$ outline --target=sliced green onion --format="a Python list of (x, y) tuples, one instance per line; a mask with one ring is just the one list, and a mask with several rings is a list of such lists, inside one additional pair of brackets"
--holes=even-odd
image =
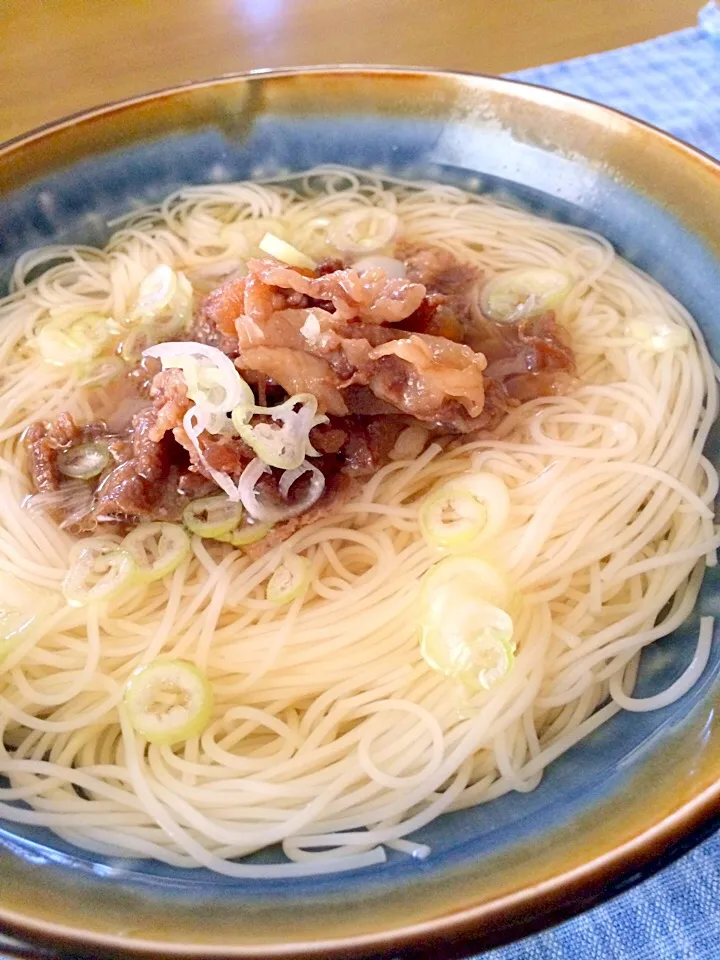
[(228, 543), (235, 547), (243, 547), (258, 542), (263, 539), (272, 528), (274, 524), (257, 521), (246, 513), (243, 513), (242, 523), (229, 533), (217, 536), (213, 538), (219, 541)]
[(193, 664), (184, 660), (158, 659), (135, 670), (126, 683), (124, 694), (124, 702), (130, 722), (136, 732), (150, 742), (161, 744), (171, 744), (187, 740), (202, 733), (211, 718), (213, 699), (211, 686), (206, 676)]
[(312, 259), (290, 244), (275, 235), (271, 233), (266, 233), (261, 240), (259, 244), (259, 249), (280, 261), (291, 266), (314, 270), (317, 265)]
[(120, 593), (134, 578), (136, 567), (133, 558), (129, 552), (118, 545), (113, 539), (97, 537), (80, 540), (72, 549), (70, 555), (70, 567), (62, 585), (62, 591), (68, 603), (73, 606), (82, 606), (108, 600)]
[[(297, 394), (275, 407), (264, 407), (253, 405), (241, 405), (232, 410), (232, 421), (237, 432), (263, 462), (270, 466), (286, 470), (297, 469), (308, 456), (317, 456), (318, 452), (311, 445), (309, 435), (312, 429), (319, 424), (329, 422), (325, 415), (317, 415), (317, 398), (311, 394)], [(270, 417), (281, 425), (263, 422), (254, 425), (249, 422), (255, 414)]]
[(178, 369), (182, 371), (187, 389), (187, 396), (208, 416), (220, 413), (230, 413), (235, 407), (252, 405), (255, 401), (252, 389), (240, 375), (229, 357), (216, 348), (205, 344), (181, 341), (176, 343), (169, 342), (156, 345), (145, 351), (145, 355), (160, 359), (163, 369)]
[(456, 597), (471, 596), (507, 610), (513, 604), (514, 593), (507, 578), (498, 567), (484, 559), (472, 556), (463, 557), (448, 557), (433, 566), (423, 578), (421, 593), (421, 605), (433, 618), (442, 619), (446, 611), (451, 608)]
[(230, 412), (228, 401), (232, 391), (239, 390), (244, 402), (253, 396), (251, 388), (238, 373), (229, 383), (224, 371), (199, 362), (194, 378), (195, 382), (192, 388), (188, 388), (188, 397), (205, 409), (225, 414)]
[(102, 352), (111, 338), (110, 319), (104, 316), (91, 313), (70, 322), (67, 317), (59, 317), (49, 321), (39, 331), (36, 338), (37, 347), (44, 360), (49, 363), (60, 366), (68, 366), (86, 363), (92, 360)]
[(637, 318), (628, 322), (626, 329), (626, 335), (633, 338), (652, 351), (658, 353), (687, 346), (690, 341), (690, 331), (681, 325), (660, 320), (656, 321), (645, 318)]
[(515, 644), (513, 640), (513, 619), (506, 609), (514, 599), (508, 580), (494, 565), (478, 557), (450, 557), (435, 565), (424, 577), (420, 598), (421, 654), (431, 668), (460, 681), (473, 690), (487, 689), (504, 676), (512, 666)]
[(188, 504), (183, 513), (183, 523), (193, 533), (201, 537), (215, 539), (228, 535), (236, 529), (242, 520), (243, 512), (242, 504), (232, 501), (226, 496), (222, 494), (199, 499)]
[(431, 622), (423, 626), (421, 649), (422, 655), (430, 667), (446, 676), (459, 680), (473, 690), (488, 690), (510, 671), (514, 660), (513, 623), (509, 615), (499, 608), (481, 601), (468, 600), (455, 606), (453, 615), (440, 622)]
[(484, 527), (475, 542), (486, 541), (492, 538), (504, 528), (510, 512), (510, 498), (508, 488), (502, 479), (495, 475), (484, 471), (461, 475), (446, 483), (446, 490), (451, 493), (462, 493), (472, 497), (483, 506), (486, 514)]
[(193, 303), (193, 289), (191, 283), (183, 273), (177, 273), (177, 290), (169, 311), (158, 312), (152, 317), (150, 322), (162, 338), (177, 335), (187, 330), (192, 319)]
[(175, 570), (190, 553), (190, 540), (184, 528), (176, 523), (158, 522), (141, 523), (123, 539), (121, 546), (131, 554), (136, 566), (136, 576), (139, 581), (148, 583), (162, 578)]
[(430, 545), (444, 549), (456, 550), (488, 540), (497, 534), (506, 523), (510, 508), (509, 494), (506, 486), (500, 478), (486, 471), (461, 476), (448, 481), (430, 495), (420, 507), (419, 520), (422, 534)]
[(61, 451), (58, 457), (58, 468), (63, 475), (78, 479), (89, 479), (98, 475), (107, 467), (111, 460), (111, 456), (106, 445), (98, 442), (91, 442), (71, 447), (66, 450)]
[(175, 295), (178, 283), (176, 274), (168, 265), (160, 265), (147, 274), (140, 285), (135, 305), (132, 314), (135, 318), (150, 318), (170, 306)]
[(192, 286), (186, 276), (181, 272), (176, 272), (166, 265), (160, 265), (148, 274), (140, 285), (135, 305), (129, 316), (129, 323), (153, 324), (157, 331), (156, 341), (180, 332), (186, 328), (192, 315)]
[(537, 267), (514, 269), (501, 274), (489, 281), (482, 289), (480, 303), (483, 313), (489, 318), (498, 322), (511, 322), (542, 313), (559, 305), (571, 289), (571, 280), (566, 274), (554, 269)]
[(441, 490), (428, 498), (421, 507), (419, 513), (419, 521), (422, 534), (429, 544), (446, 549), (456, 549), (470, 544), (477, 539), (486, 523), (487, 515), (484, 505), (469, 493), (461, 491)]
[(382, 249), (391, 244), (397, 232), (399, 220), (396, 214), (377, 206), (364, 206), (336, 216), (328, 227), (327, 234), (327, 241), (339, 250), (359, 255)]
[(274, 571), (267, 584), (266, 591), (266, 599), (272, 603), (279, 605), (287, 604), (304, 592), (307, 587), (310, 577), (310, 562), (304, 557), (294, 554), (288, 554), (283, 557), (280, 565)]

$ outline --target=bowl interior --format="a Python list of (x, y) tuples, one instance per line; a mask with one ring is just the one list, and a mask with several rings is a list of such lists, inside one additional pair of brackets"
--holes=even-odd
[[(715, 644), (708, 669), (689, 693), (665, 709), (643, 714), (619, 714), (549, 767), (540, 786), (531, 794), (512, 794), (477, 808), (443, 816), (415, 836), (433, 849), (424, 863), (389, 850), (387, 865), (335, 876), (277, 881), (243, 881), (141, 861), (109, 859), (72, 848), (47, 831), (3, 822), (0, 901), (18, 915), (47, 919), (108, 934), (159, 940), (181, 949), (189, 943), (233, 943), (237, 947), (339, 936), (358, 936), (436, 917), (562, 874), (614, 848), (674, 809), (716, 778), (719, 768), (715, 708), (720, 688), (720, 648)], [(31, 183), (0, 196), (0, 277), (6, 283), (14, 258), (32, 246), (69, 241), (101, 245), (112, 231), (108, 221), (134, 207), (156, 201), (182, 185), (271, 176), (332, 162), (414, 178), (426, 178), (507, 197), (542, 215), (598, 231), (610, 239), (622, 255), (655, 277), (687, 306), (700, 323), (713, 355), (720, 360), (720, 327), (715, 302), (720, 285), (720, 264), (710, 245), (682, 215), (682, 204), (669, 208), (636, 186), (631, 171), (604, 165), (590, 139), (583, 153), (566, 150), (562, 142), (539, 142), (486, 110), (456, 115), (446, 108), (431, 116), (398, 95), (392, 110), (376, 110), (368, 81), (358, 78), (348, 102), (333, 100), (325, 117), (308, 107), (289, 116), (268, 98), (248, 113), (243, 98), (248, 80), (216, 87), (232, 124), (199, 115), (177, 122), (172, 130), (148, 129), (127, 143), (53, 167)], [(644, 651), (636, 694), (643, 697), (670, 685), (692, 658), (699, 615), (719, 612), (720, 578), (711, 570), (706, 577), (696, 615), (678, 631)], [(576, 125), (577, 104), (559, 95), (550, 105)], [(654, 136), (631, 126), (605, 135), (612, 138)], [(40, 879), (50, 892), (41, 907), (29, 899)], [(336, 907), (351, 896), (358, 909), (350, 916), (338, 916)], [(720, 467), (720, 435), (712, 434), (708, 454)], [(505, 84), (503, 96), (524, 101), (525, 88)], [(23, 167), (23, 150), (18, 148), (12, 162)], [(111, 120), (121, 127), (130, 107)], [(277, 858), (272, 851), (257, 858), (265, 863)], [(86, 120), (73, 133), (82, 142)], [(252, 82), (273, 85), (270, 77)], [(473, 96), (481, 103), (482, 85)]]

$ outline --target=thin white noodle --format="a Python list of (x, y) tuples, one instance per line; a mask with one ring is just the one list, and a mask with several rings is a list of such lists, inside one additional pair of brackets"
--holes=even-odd
[(635, 712), (645, 712), (663, 708), (688, 692), (701, 676), (709, 659), (712, 645), (714, 621), (712, 617), (702, 617), (696, 650), (686, 670), (665, 690), (655, 695), (644, 698), (634, 698), (627, 695), (622, 689), (623, 677), (616, 673), (610, 680), (610, 693), (614, 701), (623, 709)]
[[(299, 177), (300, 195), (284, 180), (185, 188), (157, 206), (124, 216), (106, 250), (60, 245), (21, 256), (12, 275), (13, 294), (0, 304), (0, 498), (0, 578), (57, 599), (73, 540), (49, 520), (21, 508), (29, 489), (20, 437), (27, 424), (68, 410), (83, 421), (93, 414), (79, 374), (38, 362), (32, 337), (48, 319), (94, 311), (122, 321), (145, 274), (163, 262), (212, 284), (242, 266), (267, 231), (279, 233), (318, 261), (336, 253), (327, 237), (386, 244), (394, 226), (405, 240), (439, 246), (478, 266), (486, 276), (527, 264), (566, 271), (572, 287), (557, 316), (572, 334), (580, 385), (571, 395), (534, 400), (509, 414), (494, 437), (470, 437), (385, 466), (336, 514), (299, 530), (286, 543), (255, 562), (229, 547), (194, 538), (191, 557), (170, 577), (129, 591), (107, 607), (87, 610), (55, 605), (38, 629), (21, 638), (0, 663), (0, 770), (10, 784), (0, 789), (0, 812), (7, 820), (49, 827), (67, 840), (103, 855), (147, 858), (244, 877), (295, 876), (354, 869), (384, 862), (384, 847), (423, 859), (431, 850), (406, 836), (439, 815), (538, 786), (546, 766), (620, 711), (661, 709), (687, 693), (706, 667), (712, 643), (712, 620), (703, 618), (692, 664), (665, 691), (642, 699), (631, 697), (642, 648), (676, 627), (691, 614), (705, 563), (714, 563), (720, 540), (712, 514), (719, 476), (701, 452), (718, 408), (716, 370), (691, 316), (656, 283), (616, 257), (608, 241), (587, 231), (544, 221), (507, 204), (436, 184), (418, 184), (327, 166)], [(491, 691), (465, 697), (421, 660), (418, 643), (418, 581), (440, 556), (419, 533), (419, 503), (437, 484), (472, 469), (492, 471), (506, 483), (511, 501), (507, 526), (483, 549), (522, 594), (514, 629), (518, 648), (513, 671)], [(214, 690), (214, 715), (203, 736), (176, 747), (143, 746), (123, 715), (122, 690), (132, 669), (161, 655), (189, 658), (207, 672)], [(286, 550), (305, 555), (312, 562), (309, 589), (285, 608), (272, 605), (264, 585)], [(693, 336), (683, 349), (656, 354), (627, 335), (627, 320), (640, 316), (686, 326)], [(273, 843), (281, 844), (284, 862), (264, 865), (238, 860)]]

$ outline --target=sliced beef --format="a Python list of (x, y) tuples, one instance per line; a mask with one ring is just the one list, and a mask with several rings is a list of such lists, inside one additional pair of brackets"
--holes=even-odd
[(187, 397), (187, 391), (183, 373), (178, 369), (169, 369), (156, 375), (152, 383), (151, 394), (153, 401), (152, 410), (146, 414), (147, 430), (147, 436), (150, 441), (158, 442), (164, 437), (166, 433), (182, 423), (184, 415), (194, 405)]
[[(212, 469), (225, 473), (237, 479), (244, 468), (255, 456), (251, 448), (238, 437), (217, 437), (205, 431), (198, 436), (198, 443), (205, 461)], [(189, 461), (189, 472), (203, 477), (214, 483), (212, 476), (206, 469), (195, 447), (190, 440), (183, 426), (176, 426), (173, 430), (173, 436), (176, 442), (187, 454)]]
[[(552, 313), (502, 325), (482, 316), (477, 299), (483, 280), (479, 271), (440, 247), (405, 247), (398, 250), (406, 265), (407, 279), (393, 279), (377, 268), (360, 273), (337, 262), (326, 262), (314, 271), (297, 270), (270, 260), (249, 260), (247, 276), (231, 278), (201, 300), (188, 339), (213, 345), (232, 358), (262, 406), (277, 404), (295, 393), (311, 393), (331, 422), (314, 427), (310, 438), (318, 455), (312, 460), (326, 477), (325, 493), (311, 509), (274, 527), (268, 537), (247, 549), (250, 555), (259, 554), (336, 509), (354, 493), (361, 478), (372, 475), (391, 458), (417, 456), (431, 435), (439, 438), (494, 428), (511, 408), (533, 398), (566, 391), (574, 384), (575, 364), (570, 342)], [(103, 474), (80, 489), (82, 505), (60, 519), (71, 520), (73, 531), (91, 531), (104, 522), (124, 527), (149, 519), (178, 520), (190, 500), (219, 492), (212, 473), (221, 472), (236, 482), (256, 454), (239, 436), (199, 434), (200, 457), (182, 424), (191, 405), (181, 370), (161, 371), (157, 360), (148, 360), (110, 385), (89, 393), (91, 407), (101, 419), (81, 427), (66, 413), (51, 424), (33, 423), (24, 437), (34, 489), (57, 494), (61, 503), (75, 491), (57, 467), (60, 452), (101, 435), (113, 459)], [(263, 495), (287, 505), (278, 488), (281, 471), (273, 470), (258, 481)]]
[[(222, 308), (216, 313), (214, 308), (215, 298), (222, 300), (222, 296), (218, 297), (219, 289), (208, 295), (200, 304), (196, 312), (188, 335), (190, 340), (208, 345), (216, 348), (232, 358), (237, 357), (239, 350), (234, 325), (235, 316), (231, 317), (230, 333), (224, 332), (228, 325), (223, 322)], [(234, 302), (232, 298), (227, 305), (231, 315), (235, 310), (229, 306)], [(229, 281), (228, 286), (236, 282)]]
[(285, 311), (274, 316), (262, 330), (258, 325), (254, 346), (244, 346), (236, 363), (243, 373), (261, 374), (281, 385), (288, 394), (311, 393), (317, 398), (319, 411), (337, 416), (347, 415), (350, 411), (346, 398), (348, 387), (365, 387), (380, 403), (380, 407), (355, 412), (399, 412), (451, 430), (465, 432), (474, 428), (472, 421), (482, 413), (484, 357), (465, 346), (442, 338), (409, 333), (396, 327), (390, 328), (358, 321), (338, 322), (336, 315), (315, 309), (310, 311)]
[(81, 443), (89, 442), (103, 435), (106, 431), (106, 425), (102, 422), (94, 422), (80, 427), (69, 412), (63, 412), (55, 421), (48, 423), (39, 421), (31, 425), (24, 434), (24, 443), (27, 455), (30, 475), (36, 491), (45, 492), (57, 490), (66, 479), (59, 470), (59, 457), (61, 452)]
[(143, 519), (165, 519), (178, 514), (176, 465), (178, 457), (171, 431), (180, 422), (192, 403), (187, 399), (185, 383), (181, 371), (172, 369), (155, 374), (150, 389), (152, 403), (134, 415), (129, 433), (132, 444), (132, 456), (102, 477), (95, 494), (93, 512), (97, 520), (136, 518)]
[(344, 418), (334, 422), (339, 426), (334, 426), (333, 422), (316, 426), (310, 433), (310, 441), (313, 447), (321, 454), (336, 454), (340, 452), (347, 440), (348, 434), (346, 428), (347, 422)]
[[(475, 353), (466, 346), (440, 338), (363, 324), (323, 325), (321, 320), (317, 334), (307, 340), (307, 349), (325, 359), (336, 376), (335, 384), (344, 403), (348, 387), (365, 387), (382, 407), (358, 409), (358, 392), (353, 394), (354, 412), (404, 414), (452, 432), (466, 432), (485, 424), (480, 418), (484, 401), (483, 372), (486, 366), (484, 355)], [(371, 329), (383, 334), (368, 340), (364, 335)], [(290, 355), (286, 362), (294, 362)]]
[(478, 268), (472, 264), (458, 260), (453, 253), (441, 247), (433, 246), (413, 245), (405, 243), (398, 245), (395, 255), (405, 263), (407, 278), (413, 282), (424, 285), (428, 293), (436, 293), (451, 297), (461, 296), (466, 299), (471, 290), (478, 286), (482, 279), (482, 275)]
[[(67, 448), (84, 439), (84, 430), (76, 424), (72, 415), (66, 412), (62, 414), (52, 423), (48, 425), (46, 435), (49, 441), (53, 443), (57, 449)], [(91, 424), (88, 432), (92, 437), (97, 431), (97, 425), (94, 430)]]
[(255, 458), (255, 452), (240, 437), (222, 437), (205, 440), (203, 451), (204, 456), (208, 464), (214, 469), (227, 474), (237, 479), (249, 462)]
[(344, 261), (338, 258), (327, 258), (319, 263), (314, 272), (316, 277), (325, 276), (345, 269), (346, 265)]
[(147, 408), (140, 413), (135, 415), (132, 422), (132, 448), (134, 468), (139, 475), (149, 481), (161, 480), (167, 475), (171, 456), (165, 437), (166, 430), (158, 433), (158, 411), (153, 408)]
[(180, 473), (178, 479), (177, 490), (180, 495), (190, 500), (206, 497), (217, 493), (217, 486), (213, 480), (191, 471), (187, 470)]
[[(99, 523), (108, 521), (131, 522), (143, 519), (162, 519), (179, 516), (179, 503), (177, 489), (178, 460), (186, 459), (169, 433), (181, 419), (191, 403), (187, 400), (185, 383), (179, 370), (171, 370), (155, 374), (149, 391), (153, 402), (144, 401), (144, 407), (133, 415), (124, 436), (109, 432), (107, 424), (99, 421), (80, 428), (69, 414), (63, 414), (52, 424), (34, 424), (25, 435), (32, 480), (37, 491), (59, 490), (69, 480), (59, 472), (58, 459), (60, 452), (92, 440), (103, 440), (114, 462), (95, 480), (96, 488), (86, 517), (74, 519), (74, 528), (90, 531)], [(127, 396), (125, 383), (121, 394)]]
[[(239, 367), (245, 364), (244, 351), (253, 347), (262, 345), (291, 348), (295, 350), (304, 350), (306, 343), (306, 335), (303, 330), (309, 315), (308, 309), (289, 308), (277, 311), (260, 323), (245, 313), (236, 320), (236, 326), (240, 357), (237, 362)], [(318, 308), (319, 314), (325, 313)]]
[(148, 520), (175, 521), (181, 519), (183, 508), (190, 501), (179, 492), (180, 473), (177, 467), (169, 467), (166, 475), (161, 478), (162, 482), (149, 480), (138, 474), (135, 460), (131, 460), (110, 472), (99, 485), (94, 495), (93, 516), (96, 523), (113, 522), (128, 525)]
[(396, 416), (398, 411), (393, 405), (379, 398), (366, 386), (358, 384), (350, 384), (343, 392), (343, 398), (347, 404), (351, 416), (377, 417)]
[(26, 448), (30, 475), (34, 487), (37, 492), (48, 492), (59, 489), (62, 478), (58, 465), (59, 447), (48, 434), (48, 425), (39, 421), (29, 427), (25, 433), (24, 440)]
[[(400, 411), (422, 420), (432, 420), (446, 399), (456, 400), (464, 407), (470, 418), (479, 417), (484, 407), (483, 372), (487, 365), (484, 355), (474, 352), (468, 347), (442, 338), (419, 334), (414, 335), (373, 348), (367, 356), (372, 367), (368, 383), (376, 395), (398, 407)], [(402, 364), (402, 384), (398, 392), (397, 360)]]
[(92, 514), (97, 522), (112, 520), (141, 519), (151, 516), (155, 518), (156, 514), (155, 510), (162, 493), (162, 486), (138, 474), (136, 462), (132, 459), (112, 470), (102, 481), (95, 492)]
[(405, 335), (397, 329), (361, 322), (341, 322), (332, 314), (319, 308), (308, 310), (285, 310), (274, 315), (262, 328), (244, 316), (238, 322), (242, 350), (235, 364), (248, 379), (261, 374), (282, 386), (288, 395), (298, 392), (309, 392), (316, 396), (320, 411), (339, 416), (347, 414), (348, 409), (342, 392), (352, 380), (356, 367), (350, 355), (353, 346), (344, 349), (344, 344), (357, 340), (356, 348), (364, 352), (368, 344), (375, 346)]
[(521, 374), (505, 380), (503, 386), (508, 396), (518, 404), (542, 397), (565, 395), (577, 385), (577, 378), (570, 372), (558, 371), (554, 372), (542, 372)]
[[(202, 342), (208, 343), (211, 339), (224, 337), (235, 338), (235, 321), (245, 310), (246, 279), (242, 277), (229, 280), (207, 295), (198, 310), (191, 333)], [(210, 344), (223, 349), (217, 342)]]
[(506, 324), (502, 332), (502, 347), (498, 346), (489, 357), (488, 375), (497, 378), (508, 378), (526, 374), (563, 372), (574, 373), (575, 368), (574, 355), (566, 331), (556, 322), (554, 313), (550, 311), (542, 315), (525, 319), (513, 324)]
[[(262, 326), (269, 321), (274, 314), (289, 309), (305, 309), (315, 306), (325, 308), (331, 305), (327, 298), (315, 298), (300, 290), (293, 289), (292, 285), (273, 286), (251, 269), (247, 276), (228, 280), (206, 296), (197, 310), (190, 333), (190, 339), (216, 347), (231, 357), (237, 356), (239, 349), (237, 324), (241, 316)], [(316, 277), (323, 277), (342, 269), (342, 262), (338, 260), (326, 260), (316, 270)], [(251, 261), (252, 264), (264, 264), (266, 261)]]
[(342, 449), (344, 472), (353, 477), (366, 477), (372, 475), (387, 462), (399, 436), (406, 429), (407, 423), (403, 418), (391, 415), (375, 419), (354, 417), (349, 420), (347, 426), (347, 438)]
[(483, 279), (481, 272), (471, 264), (461, 262), (450, 252), (438, 247), (421, 247), (404, 244), (398, 248), (397, 255), (405, 261), (408, 279), (425, 285), (428, 292), (421, 306), (404, 324), (406, 329), (438, 336), (466, 344), (474, 351), (484, 354), (488, 361), (486, 376), (502, 384), (507, 397), (523, 402), (534, 397), (566, 392), (574, 381), (574, 356), (565, 331), (556, 323), (553, 312), (513, 323), (497, 323), (482, 315), (478, 305)]
[[(439, 247), (427, 247), (401, 244), (395, 253), (405, 264), (408, 279), (425, 287), (427, 294), (418, 308), (404, 323), (404, 327), (411, 331), (446, 338), (459, 343), (467, 342), (467, 331), (472, 328), (472, 305), (477, 298), (477, 293), (482, 281), (482, 273), (473, 265), (459, 261), (451, 252)], [(477, 351), (478, 345), (470, 344)]]
[(307, 352), (284, 347), (278, 347), (261, 345), (243, 350), (239, 363), (242, 372), (247, 370), (264, 375), (282, 386), (289, 396), (296, 393), (311, 393), (317, 398), (319, 411), (341, 416), (347, 413), (347, 408), (340, 391), (340, 382), (328, 361)]
[[(145, 399), (150, 399), (152, 386), (154, 380), (157, 374), (161, 372), (162, 367), (161, 363), (157, 358), (151, 357), (143, 357), (135, 368), (129, 371), (125, 379), (131, 384), (131, 392), (136, 394)], [(103, 393), (108, 396), (108, 387), (103, 387)], [(122, 385), (122, 377), (118, 382)]]
[[(254, 282), (258, 281), (267, 287), (293, 290), (307, 296), (313, 300), (331, 303), (338, 320), (358, 319), (373, 323), (397, 323), (411, 315), (420, 305), (425, 294), (425, 288), (406, 279), (389, 278), (381, 268), (367, 270), (360, 273), (352, 269), (338, 270), (318, 277), (306, 277), (298, 270), (267, 260), (250, 260), (247, 265)], [(260, 311), (257, 316), (246, 308), (248, 315), (262, 324), (263, 315)], [(263, 310), (269, 309), (269, 301), (266, 297), (262, 302)]]

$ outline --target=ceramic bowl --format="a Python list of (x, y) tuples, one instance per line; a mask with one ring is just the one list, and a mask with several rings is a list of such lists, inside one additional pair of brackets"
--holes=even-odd
[[(601, 231), (628, 258), (664, 284), (697, 318), (716, 357), (720, 357), (720, 169), (714, 162), (653, 128), (591, 103), (536, 87), (494, 78), (413, 70), (355, 67), (261, 72), (183, 86), (90, 111), (18, 138), (0, 150), (0, 275), (26, 248), (61, 240), (101, 244), (109, 234), (107, 220), (136, 205), (159, 199), (182, 184), (229, 181), (336, 162), (510, 195), (545, 216)], [(386, 865), (335, 876), (284, 881), (240, 881), (136, 861), (120, 863), (75, 850), (45, 831), (6, 824), (0, 831), (0, 927), (93, 957), (123, 952), (160, 957), (294, 958), (395, 956), (459, 956), (527, 934), (622, 890), (694, 843), (714, 826), (720, 805), (720, 648), (716, 647), (704, 676), (688, 694), (666, 709), (644, 714), (620, 714), (553, 764), (538, 789), (442, 817), (417, 836), (433, 848), (424, 863), (392, 853)], [(690, 659), (699, 614), (720, 612), (719, 577), (708, 574), (694, 619), (644, 653), (637, 693), (645, 696), (671, 683)], [(718, 461), (716, 439), (709, 454)]]

